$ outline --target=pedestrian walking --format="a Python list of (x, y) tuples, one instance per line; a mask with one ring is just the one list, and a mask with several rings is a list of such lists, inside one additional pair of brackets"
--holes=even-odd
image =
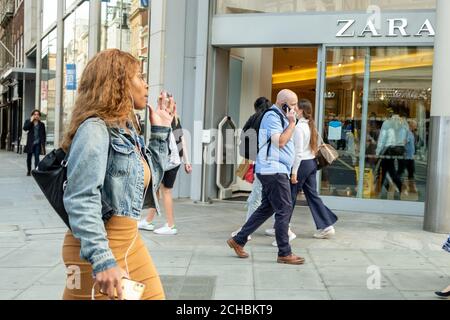
[(63, 246), (63, 259), (67, 268), (77, 267), (81, 286), (66, 287), (63, 298), (67, 300), (94, 299), (113, 299), (117, 296), (119, 300), (123, 298), (122, 281), (126, 278), (145, 285), (142, 300), (158, 300), (166, 298), (160, 279), (151, 257), (138, 231), (138, 224), (146, 192), (151, 193), (157, 206), (156, 192), (161, 182), (168, 152), (167, 142), (173, 117), (169, 110), (173, 107), (174, 101), (163, 92), (159, 98), (157, 111), (150, 107), (151, 137), (147, 147), (137, 131), (138, 125), (133, 111), (147, 108), (148, 86), (141, 73), (140, 62), (131, 55), (116, 49), (110, 49), (99, 53), (88, 63), (82, 75), (70, 124), (63, 141), (62, 148), (68, 153), (67, 166), (67, 184), (64, 194), (64, 205), (69, 217), (71, 229), (66, 235)]
[(144, 204), (144, 209), (150, 209), (145, 219), (141, 220), (139, 224), (139, 229), (149, 231), (154, 231), (155, 234), (162, 235), (176, 235), (178, 230), (175, 224), (173, 200), (173, 190), (180, 167), (183, 165), (185, 171), (188, 175), (192, 173), (192, 166), (189, 160), (187, 146), (183, 133), (181, 122), (176, 113), (171, 126), (172, 128), (172, 132), (170, 136), (169, 151), (169, 162), (166, 172), (165, 170), (160, 190), (162, 196), (166, 218), (166, 224), (160, 228), (155, 229), (154, 221), (157, 211), (154, 204), (148, 196)]
[(260, 207), (256, 210), (237, 235), (226, 242), (233, 249), (239, 258), (246, 258), (250, 256), (243, 250), (250, 235), (275, 213), (275, 222), (276, 238), (278, 246), (278, 263), (300, 265), (306, 260), (293, 254), (289, 242), (288, 230), (292, 212), (291, 190), (289, 178), (294, 160), (294, 145), (292, 139), (296, 123), (296, 112), (298, 101), (297, 95), (289, 90), (282, 90), (278, 95), (276, 104), (266, 112), (261, 122), (258, 132), (258, 144), (259, 148), (256, 163), (256, 174), (262, 185), (262, 199)]
[[(255, 112), (247, 121), (243, 128), (243, 134), (241, 138), (241, 147), (244, 151), (240, 152), (242, 156), (248, 160), (257, 159), (250, 154), (258, 152), (256, 150), (250, 151), (252, 147), (257, 144), (257, 139), (252, 136), (256, 134), (256, 128), (260, 123), (265, 112), (272, 107), (270, 100), (265, 97), (260, 97), (255, 101), (254, 106)], [(251, 194), (247, 200), (247, 214), (245, 222), (247, 222), (249, 219), (261, 204), (262, 196), (262, 185), (255, 173), (254, 181), (253, 181)], [(268, 236), (275, 237), (275, 228), (271, 229), (267, 229), (264, 233)], [(295, 233), (289, 227), (289, 239), (291, 243), (296, 237)], [(242, 228), (242, 227), (231, 233), (232, 237), (236, 236)], [(251, 241), (251, 236), (249, 236), (247, 240)], [(275, 248), (277, 245), (275, 241)]]
[(38, 167), (40, 160), (40, 154), (45, 155), (46, 135), (46, 129), (45, 125), (41, 120), (41, 112), (38, 110), (34, 110), (31, 114), (31, 118), (24, 123), (23, 130), (28, 133), (26, 138), (27, 142), (24, 151), (27, 155), (27, 176), (31, 176), (32, 164), (32, 159), (34, 156), (34, 168)]
[(313, 110), (311, 102), (305, 99), (300, 99), (298, 107), (298, 114), (299, 120), (295, 130), (294, 138), (295, 152), (295, 161), (292, 169), (291, 182), (292, 200), (293, 206), (292, 210), (294, 210), (296, 203), (299, 189), (302, 189), (310, 209), (318, 231), (314, 234), (314, 238), (325, 239), (332, 237), (335, 233), (334, 225), (338, 219), (336, 215), (326, 206), (320, 198), (317, 191), (317, 173), (318, 167), (316, 159), (316, 155), (319, 147), (319, 136), (313, 116)]

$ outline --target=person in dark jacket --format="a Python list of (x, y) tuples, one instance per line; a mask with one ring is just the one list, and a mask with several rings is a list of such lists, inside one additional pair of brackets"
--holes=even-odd
[(45, 124), (41, 120), (41, 114), (39, 110), (34, 110), (31, 114), (30, 120), (26, 120), (24, 125), (23, 130), (27, 132), (27, 143), (25, 147), (24, 152), (28, 154), (27, 157), (27, 176), (31, 176), (31, 165), (33, 154), (35, 158), (35, 168), (37, 168), (40, 160), (39, 155), (40, 157), (41, 152), (45, 154), (46, 136), (46, 131)]

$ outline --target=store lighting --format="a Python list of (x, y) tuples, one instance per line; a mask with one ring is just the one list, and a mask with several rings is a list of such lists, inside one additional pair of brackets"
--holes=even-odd
[(356, 98), (356, 92), (357, 91), (353, 90), (352, 95), (352, 119), (354, 119), (355, 115)]
[(381, 84), (382, 80), (378, 80), (377, 83), (380, 84)]
[[(432, 66), (433, 62), (433, 51), (425, 52), (414, 53), (389, 57), (377, 58), (372, 59), (371, 64), (371, 73), (407, 69)], [(310, 68), (297, 71), (292, 71), (273, 74), (273, 84), (282, 84), (296, 82), (308, 81), (317, 79), (317, 68)], [(326, 75), (327, 79), (351, 75), (364, 74), (365, 70), (365, 61), (356, 61), (348, 64), (341, 64), (327, 67)]]

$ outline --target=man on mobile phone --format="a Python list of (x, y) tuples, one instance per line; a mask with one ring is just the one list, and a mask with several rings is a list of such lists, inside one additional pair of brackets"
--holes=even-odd
[(32, 158), (35, 158), (34, 164), (34, 168), (37, 168), (40, 161), (39, 155), (45, 155), (46, 135), (46, 131), (45, 124), (41, 120), (41, 112), (38, 110), (34, 110), (31, 114), (31, 118), (25, 121), (23, 129), (27, 134), (27, 143), (25, 147), (24, 152), (28, 154), (27, 159), (27, 176), (31, 176), (32, 164)]
[(262, 119), (258, 135), (259, 150), (256, 162), (256, 174), (262, 185), (262, 201), (261, 205), (245, 224), (237, 235), (226, 242), (233, 249), (240, 258), (248, 258), (248, 254), (244, 251), (244, 247), (248, 240), (248, 236), (255, 231), (275, 213), (275, 234), (278, 247), (279, 248), (277, 263), (300, 265), (306, 260), (293, 254), (289, 242), (288, 230), (292, 212), (292, 206), (290, 180), (290, 175), (295, 155), (293, 139), (296, 123), (296, 113), (298, 102), (298, 97), (293, 91), (285, 89), (278, 94), (276, 104), (270, 109), (275, 112), (267, 112)]

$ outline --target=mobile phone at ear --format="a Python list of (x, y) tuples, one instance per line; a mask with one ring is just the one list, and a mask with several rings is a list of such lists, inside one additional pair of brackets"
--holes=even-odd
[(283, 110), (286, 114), (289, 113), (290, 109), (288, 105), (287, 104), (283, 104), (282, 108)]

